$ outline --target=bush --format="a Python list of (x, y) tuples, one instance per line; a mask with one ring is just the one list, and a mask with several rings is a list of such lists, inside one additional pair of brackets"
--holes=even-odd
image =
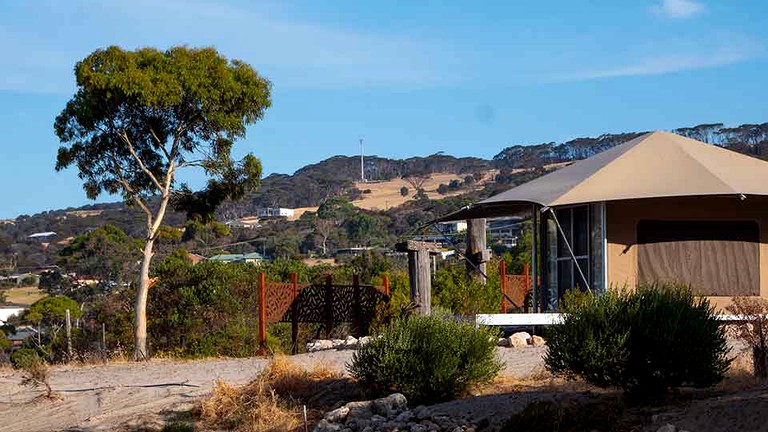
[(44, 387), (46, 388), (45, 398), (52, 398), (52, 390), (49, 383), (49, 367), (42, 358), (40, 358), (34, 350), (26, 349), (19, 349), (12, 357), (12, 362), (14, 367), (22, 371), (22, 378), (21, 385), (33, 388)]
[(489, 279), (485, 285), (474, 279), (467, 277), (465, 264), (461, 262), (458, 264), (448, 265), (438, 269), (434, 276), (432, 305), (448, 309), (455, 314), (468, 316), (480, 313), (497, 313), (501, 304), (501, 294), (498, 283), (494, 277), (497, 272), (497, 265), (487, 265)]
[(599, 297), (580, 295), (577, 302), (566, 298), (566, 313), (563, 324), (553, 327), (548, 336), (548, 352), (545, 358), (545, 365), (550, 372), (570, 378), (579, 377), (599, 387), (620, 387), (630, 398), (640, 402), (657, 402), (671, 389), (683, 386), (708, 387), (721, 381), (730, 364), (724, 331), (714, 316), (713, 309), (706, 299), (695, 297), (688, 287), (677, 285), (650, 285), (638, 287), (635, 292), (611, 292)]
[(761, 378), (768, 378), (768, 301), (761, 298), (733, 297), (732, 304), (725, 309), (730, 313), (742, 317), (744, 321), (738, 321), (735, 325), (736, 330), (739, 338), (743, 340), (752, 350), (754, 367), (754, 375)]
[(405, 394), (410, 402), (426, 404), (449, 400), (467, 391), (475, 385), (486, 383), (494, 378), (502, 366), (495, 358), (496, 332), (483, 328), (477, 329), (472, 324), (456, 322), (446, 317), (434, 316), (414, 316), (394, 321), (380, 337), (374, 337), (371, 342), (355, 353), (348, 367), (350, 373), (370, 396), (380, 396), (396, 391)]

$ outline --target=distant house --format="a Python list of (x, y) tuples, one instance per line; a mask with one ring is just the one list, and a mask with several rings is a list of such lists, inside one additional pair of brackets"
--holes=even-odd
[(257, 210), (258, 217), (263, 218), (288, 217), (294, 217), (294, 210), (289, 208), (262, 208)]
[(12, 306), (0, 306), (0, 323), (5, 324), (10, 317), (16, 316), (20, 317), (23, 313), (25, 309), (24, 307), (14, 305)]
[(341, 248), (336, 250), (335, 256), (340, 256), (349, 255), (353, 256), (362, 255), (366, 251), (373, 250), (373, 247), (353, 247), (351, 248)]
[(12, 283), (17, 286), (21, 286), (25, 281), (30, 283), (28, 285), (35, 285), (39, 283), (40, 276), (38, 274), (30, 273), (23, 273), (21, 274), (15, 274), (13, 275), (0, 277), (0, 281), (8, 283)]
[(58, 233), (50, 231), (52, 232), (42, 232), (34, 233), (28, 236), (29, 239), (36, 240), (47, 240), (57, 235), (57, 234)]
[(187, 258), (191, 261), (193, 265), (195, 265), (207, 259), (207, 258), (201, 255), (189, 252), (187, 254)]
[(264, 258), (261, 254), (254, 252), (250, 253), (244, 254), (218, 254), (207, 259), (210, 261), (214, 261), (228, 263), (240, 263), (259, 264), (263, 262)]
[(439, 223), (439, 231), (443, 234), (447, 235), (452, 234), (456, 234), (464, 232), (467, 230), (467, 221), (449, 221), (447, 222), (443, 222)]
[(249, 216), (251, 217), (246, 217), (238, 219), (231, 220), (226, 222), (225, 224), (230, 227), (234, 228), (253, 229), (262, 227), (259, 222), (259, 218), (254, 216)]

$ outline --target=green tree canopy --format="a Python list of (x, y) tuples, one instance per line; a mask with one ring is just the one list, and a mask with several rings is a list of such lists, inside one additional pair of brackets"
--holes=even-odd
[(142, 241), (129, 236), (119, 228), (108, 224), (90, 232), (75, 237), (70, 245), (60, 251), (59, 264), (68, 271), (97, 278), (111, 282), (120, 283), (129, 281), (136, 272), (136, 265), (140, 258), (143, 245)]
[(71, 318), (77, 318), (81, 316), (81, 311), (77, 302), (65, 296), (55, 296), (53, 297), (46, 297), (37, 301), (31, 305), (27, 313), (27, 318), (34, 321), (41, 321), (47, 325), (62, 323), (65, 318), (66, 310), (69, 309)]

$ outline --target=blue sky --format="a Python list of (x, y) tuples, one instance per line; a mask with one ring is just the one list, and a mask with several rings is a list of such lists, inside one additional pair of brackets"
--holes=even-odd
[[(765, 82), (768, 60), (768, 6), (764, 1), (659, 0), (526, 2), (522, 1), (293, 1), (137, 0), (118, 2), (87, 0), (0, 0), (0, 199), (0, 218), (88, 204), (75, 171), (57, 173), (53, 170), (58, 142), (51, 127), (54, 119), (74, 91), (73, 65), (93, 50), (110, 45), (166, 48), (173, 45), (214, 46), (227, 56), (247, 61), (273, 82), (273, 107), (237, 146), (239, 153), (252, 152), (261, 158), (266, 172), (290, 173), (303, 166), (337, 154), (355, 154), (361, 135), (369, 152), (394, 158), (445, 152), (449, 154), (491, 157), (508, 145), (558, 141), (610, 132), (663, 129), (713, 122), (736, 124), (768, 121), (768, 87)], [(199, 175), (186, 175), (193, 184), (202, 184)]]

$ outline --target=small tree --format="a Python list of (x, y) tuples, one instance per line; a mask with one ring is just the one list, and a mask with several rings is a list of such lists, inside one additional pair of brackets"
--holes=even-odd
[[(250, 154), (238, 162), (231, 157), (234, 141), (245, 136), (246, 126), (262, 118), (266, 108), (270, 106), (270, 84), (248, 65), (238, 60), (229, 61), (212, 48), (194, 49), (176, 46), (164, 52), (149, 48), (130, 51), (110, 47), (95, 51), (75, 66), (77, 92), (55, 120), (55, 132), (63, 145), (59, 148), (56, 169), (61, 170), (74, 165), (78, 170), (88, 197), (94, 199), (104, 192), (121, 195), (130, 205), (140, 208), (146, 218), (143, 252), (135, 300), (134, 359), (148, 359), (146, 307), (149, 287), (149, 271), (155, 242), (169, 205), (173, 204), (187, 212), (188, 217), (209, 220), (216, 207), (226, 199), (237, 199), (257, 186), (261, 173), (261, 163)], [(211, 178), (203, 191), (194, 194), (187, 186), (177, 187), (176, 176), (180, 169), (198, 167)]]
[(742, 318), (735, 325), (738, 335), (752, 350), (755, 376), (762, 378), (768, 377), (768, 301), (761, 298), (733, 297), (732, 304), (725, 308), (727, 311)]
[(407, 186), (403, 186), (400, 188), (400, 192), (401, 196), (405, 197), (408, 196), (409, 192), (409, 188)]
[(16, 367), (22, 371), (22, 380), (20, 384), (35, 389), (39, 387), (45, 387), (45, 397), (50, 399), (54, 396), (49, 381), (49, 377), (50, 369), (43, 359), (38, 356), (33, 350), (23, 354), (16, 356), (14, 363)]

